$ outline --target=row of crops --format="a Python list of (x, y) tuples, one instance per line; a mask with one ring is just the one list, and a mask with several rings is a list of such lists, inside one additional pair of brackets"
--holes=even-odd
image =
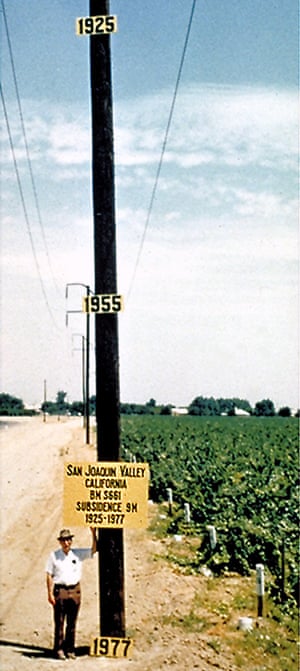
[[(290, 603), (297, 600), (298, 544), (299, 521), (298, 458), (298, 421), (293, 418), (219, 418), (142, 416), (144, 417), (123, 417), (122, 422), (122, 439), (123, 457), (149, 462), (151, 474), (150, 497), (157, 502), (166, 501), (168, 488), (172, 489), (177, 512), (170, 521), (169, 532), (176, 533), (182, 531), (184, 522), (183, 509), (185, 502), (190, 504), (192, 530), (199, 535), (199, 549), (195, 555), (194, 566), (199, 567), (204, 563), (218, 573), (230, 570), (246, 575), (259, 563), (263, 563), (272, 578), (271, 584), (274, 597)], [(214, 525), (217, 531), (218, 544), (212, 553), (205, 530), (208, 525)]]

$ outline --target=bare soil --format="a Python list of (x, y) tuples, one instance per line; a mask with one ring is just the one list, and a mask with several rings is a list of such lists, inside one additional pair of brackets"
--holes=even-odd
[[(216, 609), (208, 611), (205, 601), (209, 578), (202, 575), (185, 575), (165, 560), (166, 542), (155, 538), (149, 531), (132, 530), (125, 532), (125, 566), (126, 621), (127, 635), (134, 639), (133, 659), (112, 659), (88, 656), (88, 647), (93, 636), (99, 635), (98, 594), (98, 557), (84, 563), (83, 598), (77, 630), (77, 659), (64, 662), (54, 660), (51, 656), (53, 641), (52, 607), (48, 604), (45, 583), (45, 563), (49, 552), (57, 547), (57, 534), (63, 524), (62, 515), (63, 465), (65, 460), (96, 461), (96, 447), (84, 445), (85, 435), (80, 418), (46, 418), (37, 417), (17, 420), (1, 418), (1, 449), (2, 540), (1, 549), (1, 637), (0, 658), (2, 671), (39, 670), (44, 668), (50, 671), (63, 663), (72, 668), (111, 670), (116, 665), (124, 671), (150, 671), (175, 667), (180, 671), (221, 669), (221, 671), (237, 671), (242, 667), (235, 665), (231, 649), (227, 643), (228, 631), (232, 639), (236, 634), (236, 612), (225, 616)], [(74, 528), (74, 546), (84, 547), (90, 544), (90, 530)], [(230, 594), (234, 588), (234, 578), (221, 588)], [(149, 520), (157, 513), (156, 506), (149, 504)]]

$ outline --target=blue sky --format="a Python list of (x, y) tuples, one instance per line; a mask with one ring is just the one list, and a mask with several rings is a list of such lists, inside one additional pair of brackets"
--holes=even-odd
[[(168, 118), (192, 3), (175, 0), (111, 0), (111, 13), (117, 14), (119, 31), (111, 38), (112, 54), (115, 142), (118, 285), (125, 298), (125, 312), (119, 317), (121, 400), (143, 402), (152, 397), (159, 402), (186, 405), (197, 395), (247, 398), (252, 403), (269, 397), (278, 405), (297, 407), (297, 272), (298, 268), (297, 225), (298, 209), (297, 190), (298, 60), (297, 27), (298, 3), (294, 0), (197, 1), (183, 70), (149, 227), (134, 280), (133, 273), (143, 232)], [(2, 135), (2, 321), (4, 325), (1, 346), (3, 390), (20, 396), (29, 403), (38, 403), (43, 397), (43, 380), (47, 378), (49, 398), (63, 388), (72, 400), (81, 396), (79, 338), (72, 333), (85, 333), (84, 315), (70, 315), (68, 329), (65, 325), (65, 309), (80, 309), (82, 288), (71, 287), (67, 304), (64, 297), (66, 283), (76, 282), (93, 285), (93, 233), (90, 164), (90, 104), (88, 38), (75, 36), (75, 17), (88, 15), (88, 2), (6, 0), (5, 6), (27, 139), (47, 245), (45, 249), (33, 197), (4, 26), (1, 52), (3, 92), (30, 225), (48, 303), (44, 297), (33, 256), (6, 132)]]

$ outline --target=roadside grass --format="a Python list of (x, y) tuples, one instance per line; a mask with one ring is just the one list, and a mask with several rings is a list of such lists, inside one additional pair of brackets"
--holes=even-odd
[[(174, 537), (166, 534), (171, 521), (167, 511), (166, 504), (157, 506), (150, 523), (149, 532), (161, 541), (162, 552), (153, 559), (167, 562), (175, 573), (190, 575), (199, 575), (199, 586), (186, 613), (175, 613), (161, 618), (161, 624), (179, 628), (185, 633), (198, 634), (216, 653), (227, 652), (238, 669), (250, 671), (298, 671), (299, 657), (298, 621), (296, 617), (274, 603), (267, 592), (264, 599), (264, 616), (257, 619), (257, 604), (255, 571), (249, 576), (243, 576), (233, 573), (215, 577), (209, 573), (196, 570), (193, 563), (194, 554), (201, 541), (201, 536), (191, 534)], [(252, 630), (247, 632), (238, 628), (239, 619), (245, 616), (252, 618), (253, 626)]]

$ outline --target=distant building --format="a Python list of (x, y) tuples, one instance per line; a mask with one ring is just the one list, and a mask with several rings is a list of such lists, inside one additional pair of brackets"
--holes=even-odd
[(28, 412), (32, 412), (36, 414), (40, 414), (41, 412), (40, 404), (33, 404), (33, 405), (25, 403), (24, 405), (24, 409)]
[(234, 415), (237, 416), (242, 416), (249, 417), (250, 415), (250, 413), (240, 408), (235, 407), (234, 410)]
[(188, 415), (188, 409), (185, 407), (175, 407), (171, 409), (171, 415), (173, 416), (177, 416)]

